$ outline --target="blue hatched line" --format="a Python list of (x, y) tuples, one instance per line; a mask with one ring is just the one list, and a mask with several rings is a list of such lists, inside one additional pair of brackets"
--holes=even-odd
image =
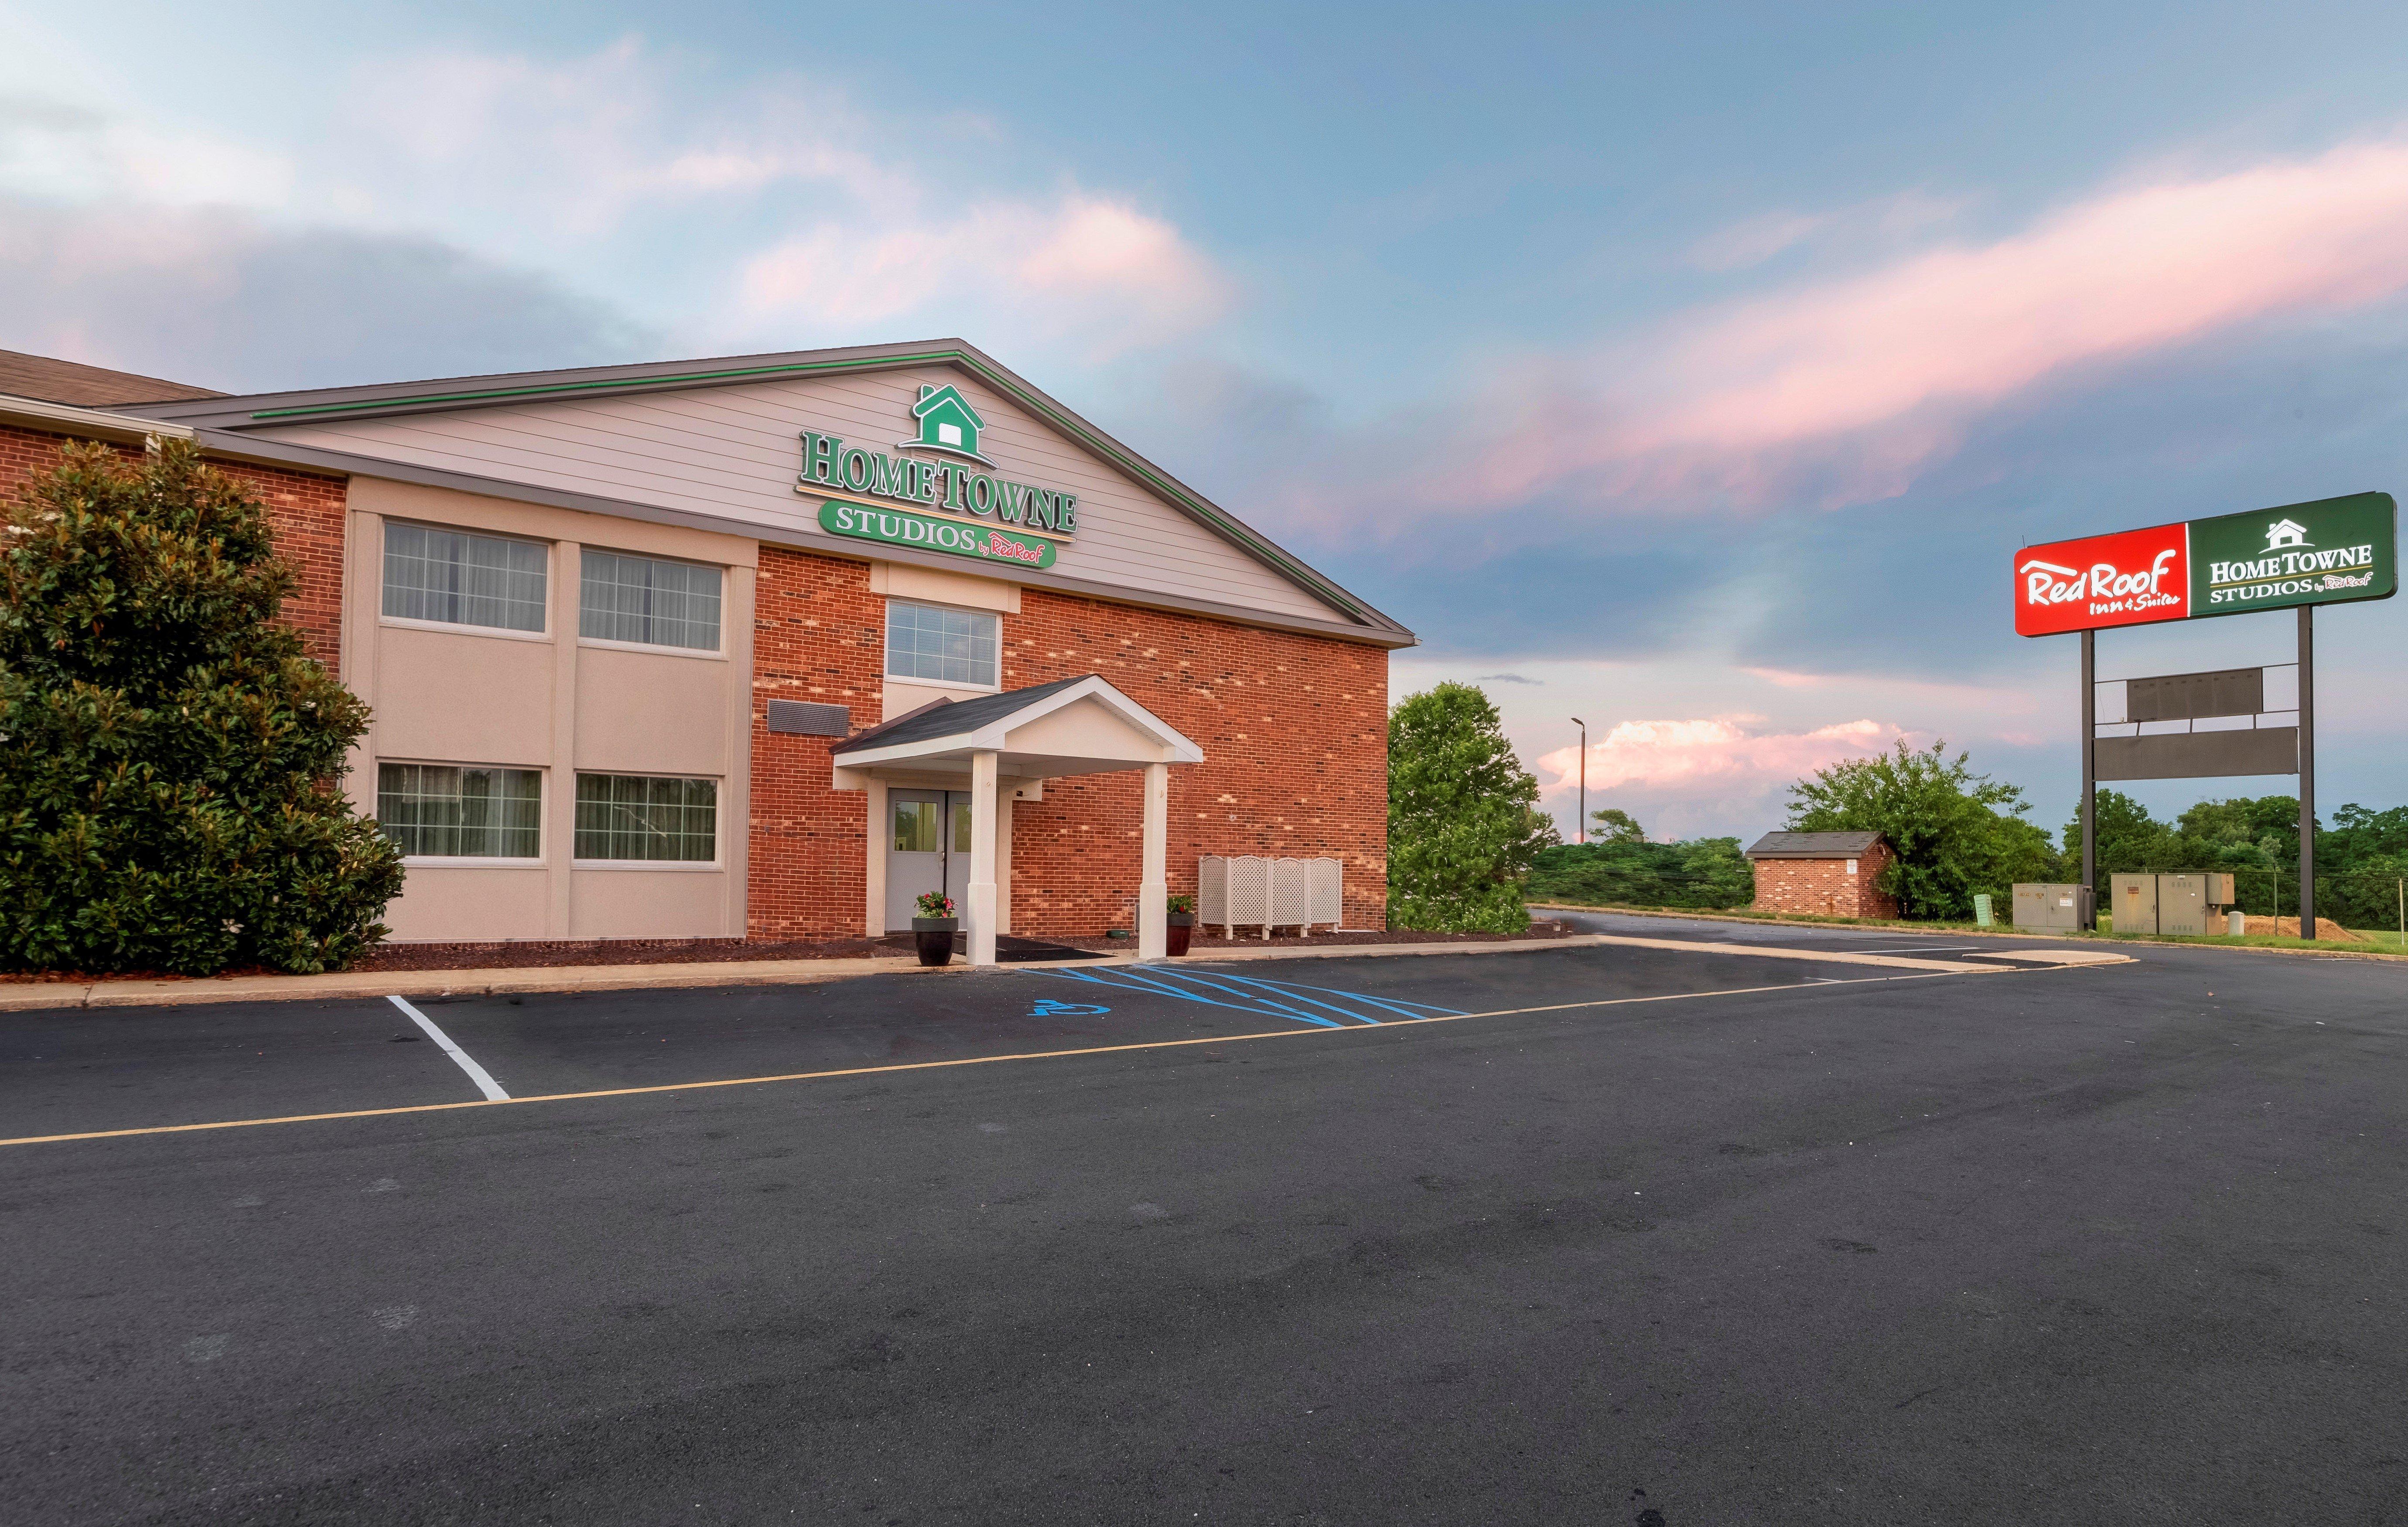
[(1288, 1006), (1275, 997), (1243, 990), (1198, 972), (1182, 971), (1175, 974), (1165, 971), (1152, 973), (1162, 978), (1193, 982), (1211, 990), (1221, 991), (1230, 995), (1260, 1003), (1294, 1017), (1309, 1019), (1312, 1016), (1298, 1008)]
[(1025, 973), (1030, 975), (1057, 977), (1124, 991), (1146, 992), (1187, 1002), (1268, 1016), (1282, 1017), (1323, 1027), (1338, 1028), (1345, 1026), (1331, 1020), (1274, 1004), (1259, 997), (1252, 1004), (1221, 1000), (1166, 981), (1122, 970), (1109, 977), (1100, 972), (1063, 968)]
[(1363, 1023), (1376, 1025), (1382, 1020), (1368, 1015), (1319, 998), (1297, 994), (1290, 990), (1272, 983), (1227, 972), (1220, 972), (1222, 979), (1272, 992), (1284, 999), (1325, 1008)]
[[(1220, 972), (1226, 978), (1266, 987), (1286, 992), (1321, 992), (1387, 1010), (1408, 1019), (1428, 1015), (1457, 1016), (1463, 1011), (1398, 999), (1383, 998), (1363, 993), (1296, 983), (1278, 983), (1227, 972)], [(1377, 1021), (1365, 1017), (1367, 1022)]]
[[(1289, 990), (1324, 992), (1401, 1009), (1418, 1008), (1435, 1015), (1460, 1016), (1467, 1011), (1412, 1002), (1399, 998), (1386, 998), (1338, 989), (1291, 982), (1287, 983), (1264, 983), (1278, 985)], [(1250, 980), (1260, 979), (1255, 978), (1239, 978)]]

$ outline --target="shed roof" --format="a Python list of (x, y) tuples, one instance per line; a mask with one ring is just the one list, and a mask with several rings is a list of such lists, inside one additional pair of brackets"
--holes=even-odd
[(46, 401), (92, 407), (104, 407), (129, 404), (211, 398), (224, 395), (208, 389), (34, 354), (0, 350), (0, 392)]
[(1883, 839), (1879, 832), (1860, 831), (1856, 832), (1777, 832), (1766, 834), (1744, 852), (1747, 859), (1770, 858), (1809, 859), (1839, 859), (1861, 857)]

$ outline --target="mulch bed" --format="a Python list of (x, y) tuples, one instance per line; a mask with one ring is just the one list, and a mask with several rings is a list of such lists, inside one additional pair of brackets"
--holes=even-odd
[[(348, 968), (353, 972), (452, 970), (868, 958), (911, 959), (909, 947), (863, 939), (777, 942), (723, 939), (387, 944), (369, 950)], [(1534, 920), (1525, 934), (1351, 931), (1300, 936), (1283, 933), (1267, 941), (1255, 934), (1226, 939), (1198, 928), (1190, 947), (1192, 954), (1220, 949), (1345, 945), (1498, 942), (1510, 938), (1558, 938), (1577, 932), (1569, 922)], [(0, 973), (0, 982), (84, 984), (116, 980), (168, 980), (222, 978), (278, 974), (262, 968), (224, 971), (220, 978), (191, 978), (164, 973), (124, 972), (97, 975), (73, 972)], [(1068, 947), (1111, 953), (1134, 952), (1134, 939), (1060, 939)]]
[[(1337, 946), (1443, 943), (1489, 943), (1518, 939), (1539, 939), (1568, 936), (1579, 931), (1568, 922), (1550, 920), (1533, 921), (1526, 932), (1514, 935), (1396, 930), (1388, 931), (1356, 930), (1315, 933), (1308, 936), (1279, 933), (1268, 940), (1240, 929), (1235, 938), (1225, 938), (1217, 932), (1208, 934), (1199, 924), (1190, 943), (1191, 954), (1217, 949), (1304, 948)], [(1074, 948), (1128, 953), (1135, 949), (1135, 939), (1067, 938), (1060, 941)]]
[(388, 944), (374, 949), (349, 967), (354, 971), (407, 971), (745, 962), (901, 957), (902, 951), (865, 939), (762, 941), (729, 938), (677, 940), (527, 941), (502, 943)]

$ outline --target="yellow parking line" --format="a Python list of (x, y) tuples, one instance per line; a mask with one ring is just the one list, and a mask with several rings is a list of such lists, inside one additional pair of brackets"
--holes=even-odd
[(1307, 1027), (1229, 1035), (1146, 1042), (667, 1084), (467, 1101), (0, 1139), (0, 1147), (157, 1135), (319, 1121), (390, 1117), (437, 1112), (515, 1107), (520, 1106), (910, 1072), (1345, 1033), (1375, 1033), (1423, 1024), (1814, 988), (1936, 978), (1945, 972), (1772, 985), (1577, 1002), (1383, 1021), (1379, 1024), (1336, 1029)]

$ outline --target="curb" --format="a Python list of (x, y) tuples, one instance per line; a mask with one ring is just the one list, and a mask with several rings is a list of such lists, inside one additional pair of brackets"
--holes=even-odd
[(2012, 929), (1967, 927), (1938, 930), (1907, 923), (1741, 917), (1708, 909), (1655, 909), (1557, 904), (1528, 903), (1536, 910), (1652, 918), (1674, 920), (1705, 920), (1759, 927), (1821, 928), (1898, 934), (1913, 936), (1963, 936), (2062, 942), (2070, 938), (2111, 948), (2125, 945), (2158, 948), (2205, 949), (2315, 958), (2339, 958), (2408, 961), (2408, 951), (2391, 951), (2376, 947), (2355, 948), (2339, 946), (2311, 949), (2269, 946), (2215, 944), (2181, 938), (2019, 932)]
[[(443, 998), (652, 989), (687, 989), (811, 984), (871, 975), (897, 974), (961, 977), (978, 972), (963, 963), (927, 968), (905, 958), (865, 958), (838, 960), (700, 963), (403, 972), (347, 972), (325, 975), (152, 981), (0, 984), (0, 1012), (206, 1005), (231, 1002), (334, 1000), (366, 997)], [(1188, 963), (1275, 959), (1315, 959), (1440, 954), (1518, 952), (1586, 944), (1589, 936), (1460, 944), (1347, 945), (1317, 949), (1290, 947), (1211, 951), (1185, 957)], [(1037, 969), (1138, 964), (1135, 954), (1108, 954), (1086, 960), (1017, 963), (1008, 968)]]

